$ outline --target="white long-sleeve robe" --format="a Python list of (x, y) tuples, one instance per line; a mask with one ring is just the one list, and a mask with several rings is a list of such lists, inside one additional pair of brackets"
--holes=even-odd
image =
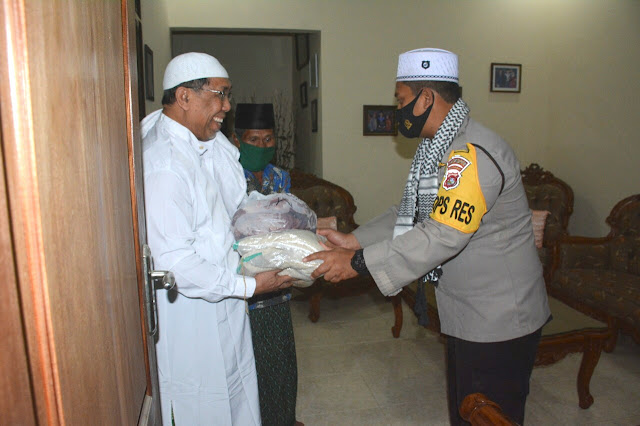
[(231, 248), (234, 240), (230, 227), (231, 218), (245, 196), (246, 184), (237, 149), (219, 132), (212, 141), (201, 142), (186, 128), (157, 110), (142, 121), (145, 202), (148, 240), (157, 270), (169, 270), (175, 273), (177, 292), (157, 291), (157, 301), (159, 334), (156, 342), (163, 422), (170, 426), (172, 410), (177, 425), (249, 425), (260, 424), (256, 371), (251, 339), (250, 325), (243, 298), (252, 296), (255, 289), (255, 279), (234, 274), (240, 258)]

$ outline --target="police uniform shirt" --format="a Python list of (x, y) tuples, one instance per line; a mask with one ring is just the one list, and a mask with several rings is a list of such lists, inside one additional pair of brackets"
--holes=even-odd
[(430, 219), (417, 225), (410, 231), (391, 240), (398, 212), (396, 206), (352, 232), (363, 247), (366, 264), (381, 292), (386, 295), (396, 294), (401, 288), (440, 265), (444, 268), (436, 293), (442, 333), (466, 340), (480, 342), (504, 341), (529, 334), (541, 327), (550, 315), (541, 266), (535, 247), (528, 203), (520, 175), (520, 167), (513, 151), (498, 135), (467, 117), (439, 167), (439, 191)]

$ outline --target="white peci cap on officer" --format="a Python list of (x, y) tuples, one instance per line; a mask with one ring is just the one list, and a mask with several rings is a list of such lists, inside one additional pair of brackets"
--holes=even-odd
[(424, 48), (406, 52), (399, 55), (397, 74), (396, 81), (419, 81), (423, 80), (436, 81), (444, 81), (458, 83), (458, 56), (451, 52), (445, 50), (432, 48)]

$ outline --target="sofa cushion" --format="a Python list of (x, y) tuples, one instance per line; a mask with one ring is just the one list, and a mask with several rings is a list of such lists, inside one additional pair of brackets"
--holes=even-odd
[(634, 251), (630, 257), (629, 266), (629, 272), (636, 275), (640, 276), (640, 245), (635, 245), (634, 247)]
[(611, 241), (609, 246), (610, 250), (609, 252), (610, 258), (611, 269), (621, 272), (629, 272), (630, 262), (630, 254), (632, 250), (632, 243), (624, 237), (620, 236)]
[(612, 316), (620, 319), (631, 324), (636, 328), (640, 328), (640, 276), (619, 271), (612, 270), (576, 269), (561, 269), (556, 271), (550, 285), (552, 289), (577, 301)]
[(611, 250), (607, 241), (601, 241), (597, 239), (592, 242), (587, 244), (578, 242), (574, 243), (562, 242), (559, 247), (560, 265), (560, 269), (602, 269), (606, 270), (611, 269)]

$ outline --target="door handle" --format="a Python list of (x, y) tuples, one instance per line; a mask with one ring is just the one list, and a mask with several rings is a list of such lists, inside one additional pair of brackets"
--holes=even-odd
[(143, 265), (144, 287), (144, 297), (145, 311), (147, 323), (147, 330), (150, 336), (155, 336), (157, 333), (157, 326), (158, 320), (156, 302), (156, 289), (172, 290), (175, 286), (175, 277), (173, 273), (169, 271), (161, 271), (153, 270), (153, 259), (151, 255), (151, 251), (148, 245), (143, 244)]
[(150, 273), (150, 277), (153, 284), (154, 289), (163, 289), (168, 291), (172, 290), (175, 285), (175, 278), (173, 273), (169, 271), (161, 271), (152, 270)]

